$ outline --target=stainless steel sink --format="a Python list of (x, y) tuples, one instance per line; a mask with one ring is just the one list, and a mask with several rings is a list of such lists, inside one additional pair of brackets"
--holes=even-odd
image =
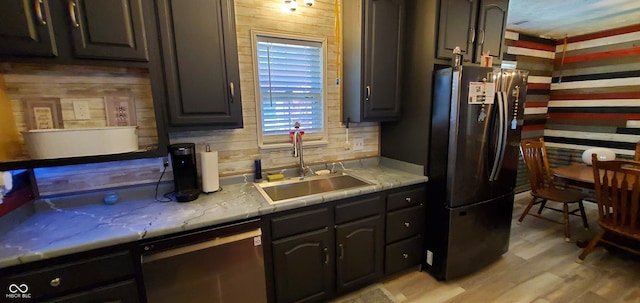
[(342, 190), (370, 185), (372, 184), (350, 175), (342, 174), (337, 175), (319, 176), (308, 177), (302, 180), (297, 178), (281, 181), (256, 184), (256, 187), (269, 203), (272, 204), (284, 202), (290, 199), (310, 196), (338, 190)]

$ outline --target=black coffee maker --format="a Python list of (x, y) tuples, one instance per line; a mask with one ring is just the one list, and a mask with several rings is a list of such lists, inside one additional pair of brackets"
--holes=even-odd
[(194, 200), (198, 198), (200, 191), (198, 187), (196, 159), (195, 144), (191, 143), (181, 143), (179, 144), (173, 144), (169, 145), (169, 152), (171, 157), (175, 189), (174, 193), (175, 199), (179, 202), (186, 202)]

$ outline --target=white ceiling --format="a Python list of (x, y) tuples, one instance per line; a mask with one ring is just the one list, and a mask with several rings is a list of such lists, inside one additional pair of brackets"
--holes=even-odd
[(555, 39), (560, 39), (569, 36), (569, 37), (637, 24), (640, 24), (640, 0), (510, 0), (507, 25), (508, 30), (540, 37)]

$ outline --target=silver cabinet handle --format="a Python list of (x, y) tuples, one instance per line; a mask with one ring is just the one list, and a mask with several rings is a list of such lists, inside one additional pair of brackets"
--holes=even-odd
[(70, 16), (72, 26), (77, 28), (78, 26), (79, 28), (79, 24), (77, 20), (75, 8), (76, 8), (76, 3), (72, 0), (70, 0), (68, 3), (68, 8)]
[(344, 248), (343, 244), (339, 244), (340, 254), (339, 258), (341, 261), (344, 257)]
[(326, 246), (323, 250), (325, 255), (325, 259), (324, 263), (327, 264), (329, 264), (329, 258), (328, 249)]
[(231, 103), (233, 103), (235, 96), (235, 92), (234, 83), (232, 82), (230, 82), (229, 85), (231, 100), (230, 99)]
[(50, 281), (50, 286), (54, 287), (58, 287), (60, 285), (60, 281), (61, 282), (59, 277), (55, 278)]
[(475, 42), (475, 28), (470, 28), (471, 35), (470, 36), (470, 40), (469, 44), (471, 44)]
[(47, 23), (43, 16), (42, 10), (43, 0), (34, 0), (34, 7), (36, 15), (38, 22), (38, 24), (42, 25), (46, 25)]
[(410, 223), (409, 222), (405, 222), (404, 224), (406, 228), (409, 228), (410, 227)]
[(479, 43), (481, 46), (484, 42), (485, 38), (485, 31), (481, 29), (480, 31), (479, 29), (479, 34), (478, 34), (480, 38), (480, 34), (481, 36), (481, 38)]
[(411, 203), (412, 201), (411, 197), (406, 197), (405, 199), (407, 203)]
[(403, 253), (403, 255), (404, 259), (408, 259), (408, 255), (409, 256), (407, 253)]
[(366, 87), (366, 90), (365, 101), (369, 101), (371, 94), (371, 88), (368, 84)]

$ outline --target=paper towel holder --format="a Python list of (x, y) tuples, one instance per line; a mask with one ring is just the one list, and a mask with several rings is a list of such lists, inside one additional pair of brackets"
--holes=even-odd
[(212, 151), (210, 145), (206, 143), (205, 148), (205, 152), (200, 154), (201, 159), (200, 164), (201, 164), (202, 188), (202, 192), (209, 194), (217, 192), (221, 190), (219, 182), (218, 167), (218, 151)]

